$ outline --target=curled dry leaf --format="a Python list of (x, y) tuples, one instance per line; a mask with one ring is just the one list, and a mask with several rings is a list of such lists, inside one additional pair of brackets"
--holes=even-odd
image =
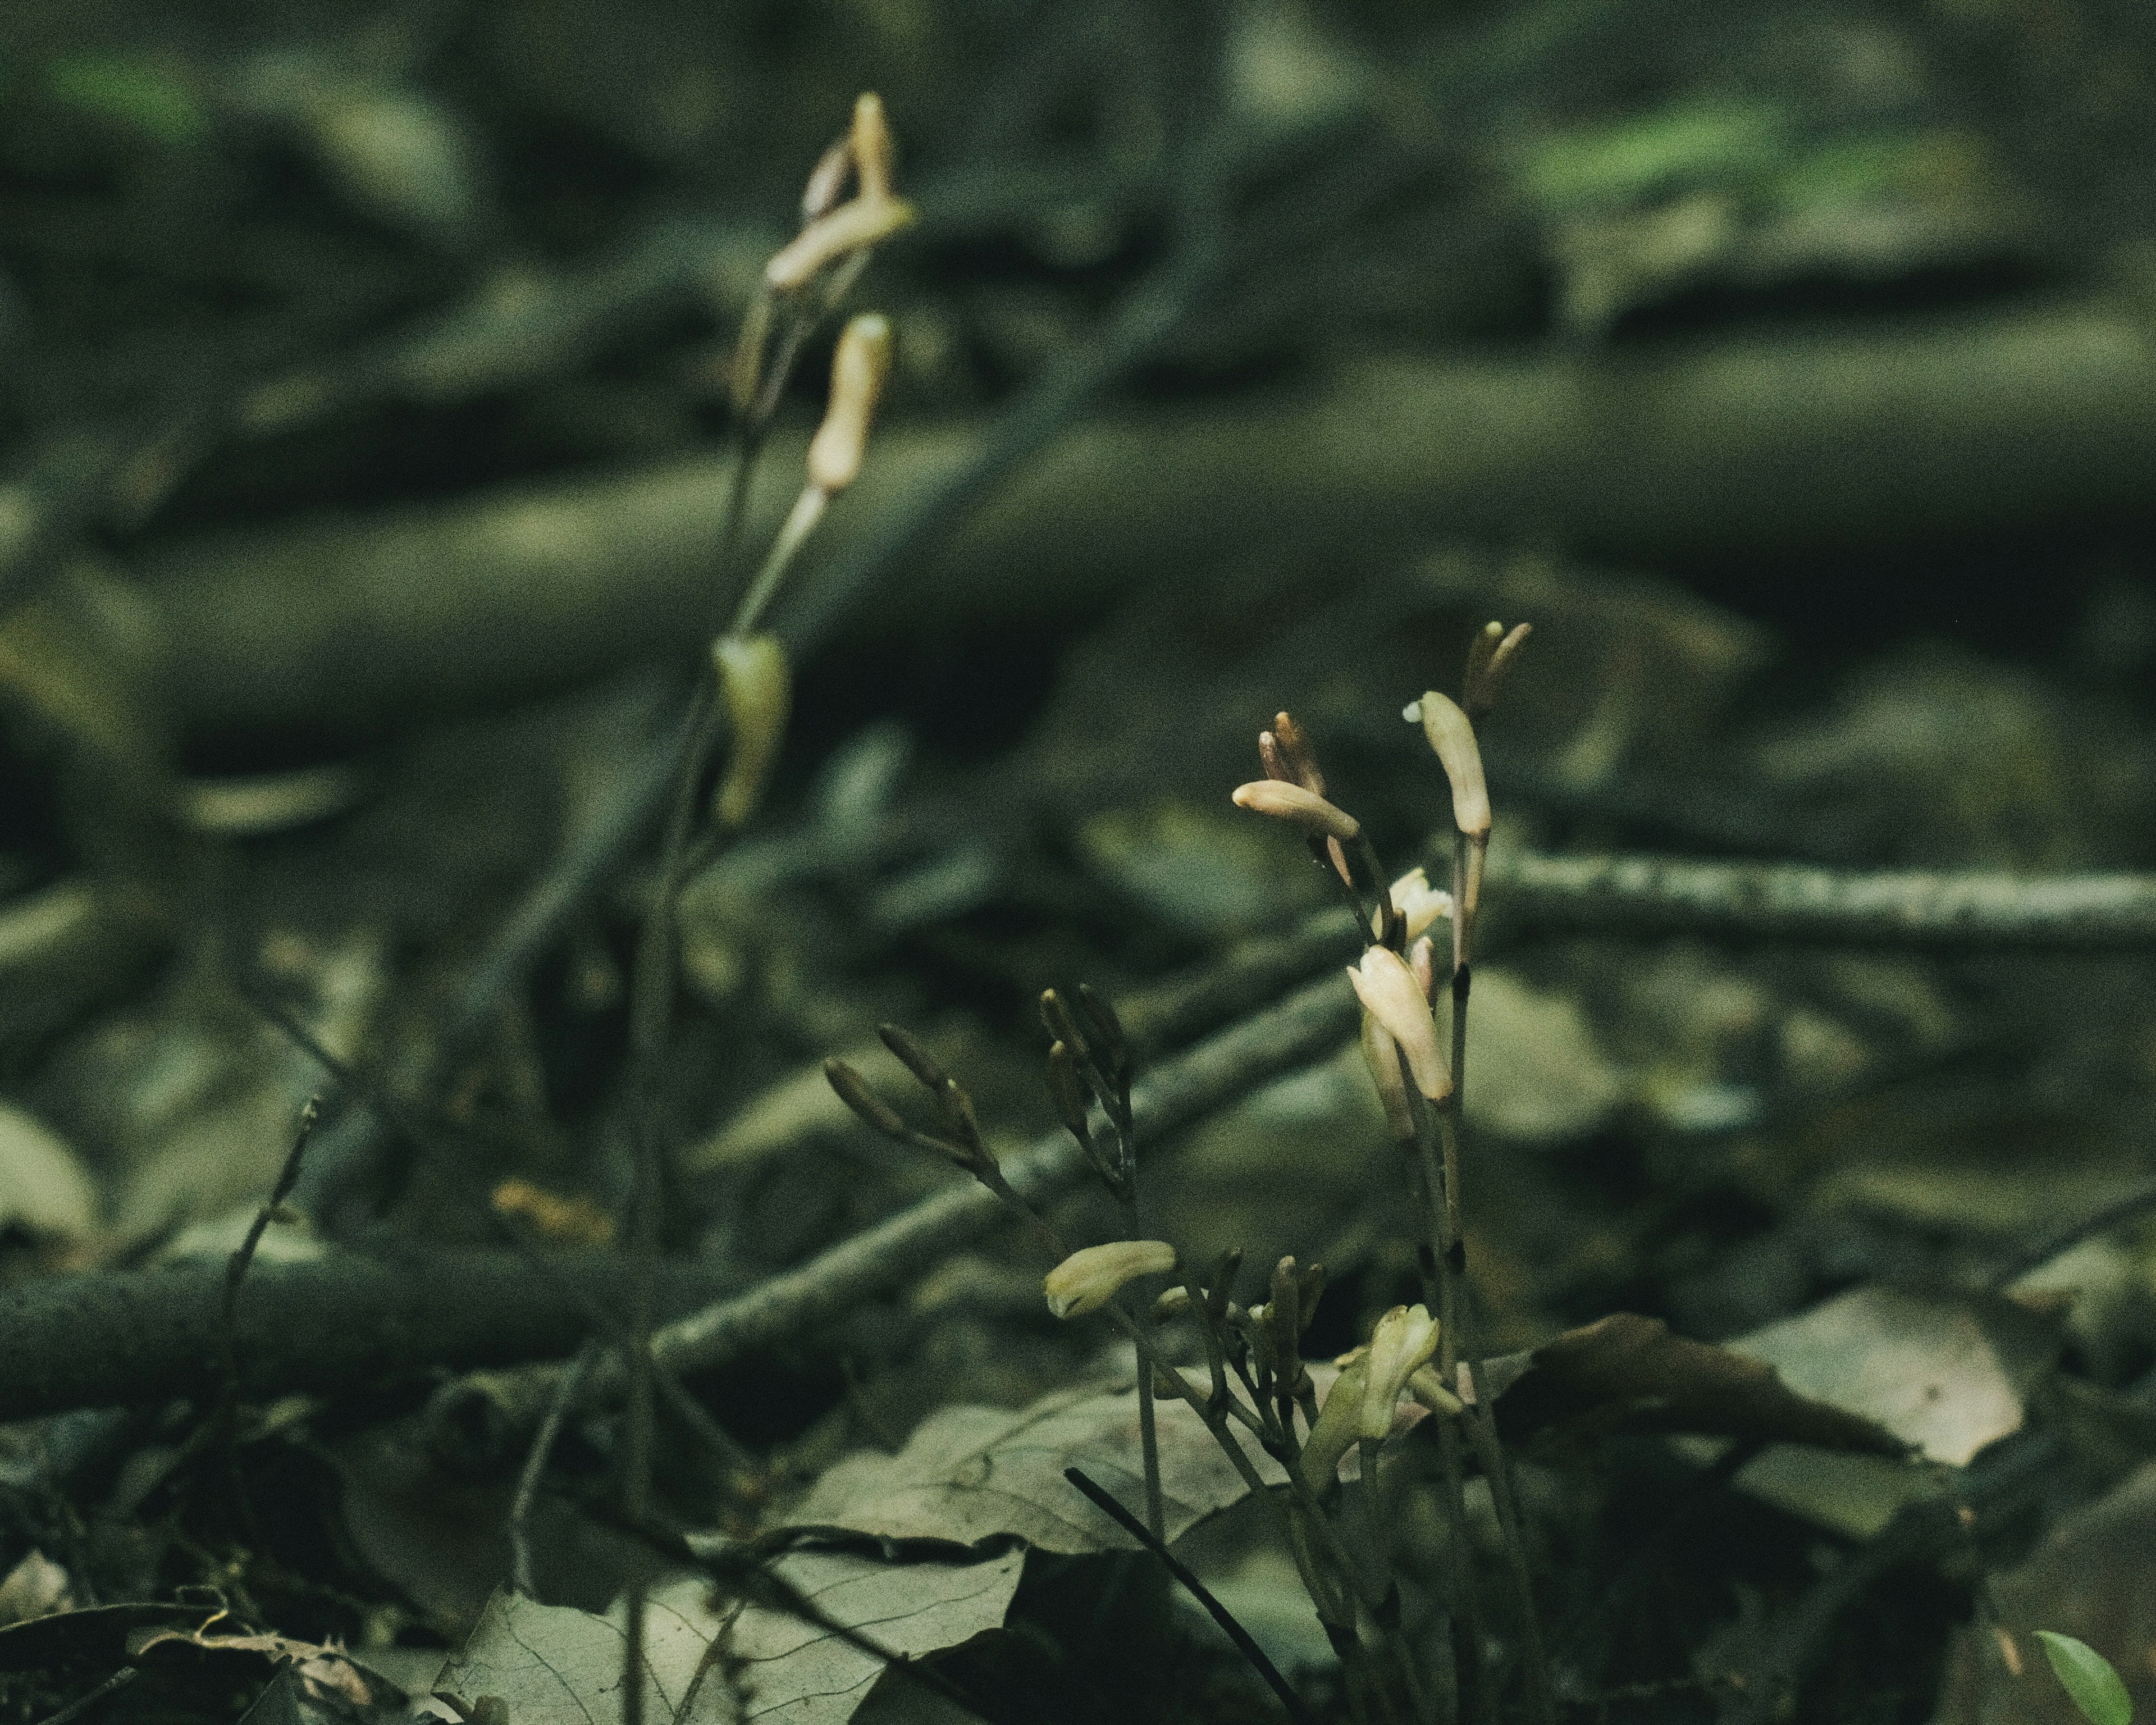
[(1900, 1455), (1906, 1446), (1892, 1431), (1871, 1419), (1795, 1392), (1769, 1364), (1738, 1353), (1672, 1335), (1661, 1320), (1620, 1312), (1566, 1333), (1529, 1354), (1489, 1363), (1500, 1429), (1511, 1438), (1576, 1422), (1785, 1441), (1887, 1455)]
[(1793, 1318), (1752, 1333), (1731, 1344), (1738, 1352), (1773, 1366), (1792, 1389), (1876, 1423), (1931, 1461), (1963, 1466), (1983, 1447), (2020, 1428), (2025, 1394), (2056, 1358), (2059, 1344), (2057, 1327), (2008, 1300), (1984, 1300), (1870, 1286), (1851, 1290)]
[[(728, 1725), (744, 1717), (775, 1725), (842, 1725), (860, 1706), (887, 1664), (862, 1647), (790, 1614), (720, 1600), (706, 1579), (688, 1576), (653, 1591), (648, 1600), (644, 1652), (649, 1716), (684, 1725)], [(512, 1722), (551, 1720), (609, 1721), (620, 1717), (625, 1618), (620, 1604), (604, 1616), (497, 1592), (462, 1650), (441, 1672), (435, 1688), (468, 1703), (484, 1695), (501, 1697)], [(913, 1658), (954, 1646), (1001, 1624), (1019, 1580), (1024, 1554), (1014, 1549), (973, 1563), (886, 1563), (844, 1551), (797, 1551), (776, 1559), (770, 1568), (832, 1622), (842, 1625), (896, 1657)], [(719, 1638), (732, 1672), (711, 1651)]]

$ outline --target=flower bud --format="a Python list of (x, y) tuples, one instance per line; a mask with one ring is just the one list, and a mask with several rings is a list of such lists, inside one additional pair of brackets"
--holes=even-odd
[(1375, 1327), (1365, 1364), (1366, 1378), (1357, 1435), (1366, 1440), (1381, 1441), (1390, 1433), (1396, 1405), (1411, 1376), (1434, 1355), (1439, 1338), (1439, 1327), (1424, 1306), (1395, 1307), (1383, 1315)]
[(1435, 979), (1433, 942), (1426, 934), (1414, 941), (1405, 954), (1405, 960), (1425, 1000), (1434, 1000)]
[(1471, 839), (1486, 839), (1491, 827), (1491, 811), (1481, 760), (1471, 723), (1461, 707), (1438, 691), (1426, 691), (1415, 707), (1430, 746), (1439, 757), (1450, 783), (1455, 824), (1460, 831)]
[(1360, 832), (1359, 822), (1322, 796), (1296, 783), (1265, 778), (1239, 786), (1231, 798), (1238, 807), (1292, 822), (1313, 838), (1353, 839)]
[(1477, 716), (1493, 709), (1512, 663), (1532, 631), (1532, 625), (1520, 623), (1507, 634), (1500, 622), (1492, 621), (1481, 631), (1471, 646), (1463, 688), (1463, 707), (1471, 716)]
[(1348, 968), (1351, 983), (1366, 1010), (1400, 1048), (1419, 1094), (1432, 1102), (1441, 1101), (1451, 1091), (1449, 1057), (1441, 1047), (1428, 1000), (1404, 960), (1388, 948), (1374, 946), (1366, 948), (1359, 965)]
[(850, 136), (831, 145), (819, 159), (804, 186), (801, 208), (803, 225), (809, 224), (829, 214), (839, 204), (848, 177), (855, 170), (855, 150)]
[(1058, 1319), (1082, 1316), (1105, 1306), (1127, 1283), (1141, 1277), (1173, 1270), (1177, 1260), (1173, 1247), (1159, 1240), (1122, 1240), (1082, 1249), (1066, 1258), (1045, 1277), (1044, 1290), (1050, 1311)]
[(891, 199), (893, 192), (895, 146), (880, 97), (874, 92), (863, 92), (855, 101), (849, 145), (858, 177), (860, 196), (864, 200), (880, 201)]
[(844, 256), (877, 244), (914, 223), (915, 208), (901, 198), (853, 198), (810, 223), (767, 263), (765, 284), (775, 294), (798, 292), (814, 280), (822, 270)]
[(1272, 733), (1289, 778), (1312, 793), (1322, 796), (1327, 785), (1307, 736), (1286, 711), (1277, 712)]
[(902, 1117), (871, 1089), (861, 1075), (846, 1061), (833, 1056), (825, 1060), (824, 1069), (827, 1081), (841, 1101), (866, 1125), (886, 1137), (901, 1142), (909, 1142), (909, 1129)]
[(728, 765), (714, 799), (714, 815), (721, 828), (732, 830), (745, 824), (754, 811), (783, 737), (790, 711), (790, 670), (783, 647), (773, 635), (759, 634), (745, 636), (726, 634), (714, 641), (711, 653), (732, 735)]
[(1426, 1363), (1411, 1373), (1407, 1381), (1407, 1389), (1418, 1403), (1431, 1412), (1448, 1417), (1456, 1417), (1465, 1411), (1465, 1404), (1459, 1396), (1447, 1389), (1435, 1367)]
[(870, 424), (890, 369), (892, 341), (890, 321), (879, 313), (863, 313), (850, 320), (839, 338), (834, 355), (830, 392), (825, 418), (808, 447), (807, 463), (811, 484), (828, 495), (836, 495), (853, 483), (861, 470)]

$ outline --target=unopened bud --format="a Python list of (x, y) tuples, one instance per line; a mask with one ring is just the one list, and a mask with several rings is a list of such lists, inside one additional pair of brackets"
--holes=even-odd
[(940, 1095), (950, 1082), (947, 1073), (916, 1037), (899, 1025), (886, 1022), (878, 1025), (877, 1034), (885, 1045), (930, 1092)]
[(1521, 623), (1507, 634), (1502, 624), (1495, 621), (1488, 624), (1471, 644), (1463, 690), (1463, 707), (1471, 716), (1478, 716), (1493, 709), (1507, 673), (1520, 649), (1532, 632), (1532, 625)]
[(1359, 1429), (1367, 1382), (1366, 1356), (1358, 1352), (1343, 1364), (1321, 1408), (1319, 1415), (1303, 1445), (1300, 1460), (1306, 1485), (1320, 1491), (1335, 1481), (1340, 1460), (1355, 1442)]
[(840, 259), (881, 243), (913, 223), (916, 217), (913, 207), (903, 199), (856, 198), (813, 222), (766, 264), (765, 284), (775, 295), (798, 292), (815, 279), (821, 271)]
[(1294, 783), (1294, 775), (1281, 750), (1274, 732), (1261, 731), (1259, 737), (1259, 749), (1262, 768), (1268, 780)]
[(833, 1056), (826, 1060), (824, 1069), (827, 1081), (841, 1101), (865, 1124), (881, 1135), (897, 1142), (909, 1142), (909, 1129), (902, 1118), (870, 1088), (860, 1074), (844, 1060)]
[(1047, 1059), (1048, 1085), (1060, 1120), (1082, 1147), (1091, 1149), (1090, 1094), (1077, 1069), (1076, 1060), (1067, 1043), (1059, 1039), (1051, 1045)]
[(1397, 1404), (1412, 1374), (1432, 1358), (1439, 1339), (1439, 1327), (1424, 1306), (1394, 1307), (1378, 1321), (1365, 1362), (1366, 1382), (1357, 1435), (1368, 1440), (1381, 1441), (1389, 1434)]
[(1451, 1093), (1449, 1058), (1440, 1046), (1428, 1000), (1404, 959), (1386, 947), (1368, 947), (1359, 965), (1348, 968), (1351, 982), (1365, 1009), (1399, 1045), (1419, 1094), (1432, 1102), (1440, 1101)]
[(1466, 712), (1448, 697), (1437, 691), (1426, 691), (1415, 708), (1430, 745), (1439, 758), (1450, 783), (1455, 824), (1460, 832), (1473, 839), (1486, 839), (1491, 828), (1491, 811), (1481, 760), (1472, 725)]
[(1079, 1007), (1094, 1034), (1092, 1045), (1113, 1064), (1121, 1064), (1127, 1052), (1128, 1041), (1119, 1018), (1108, 998), (1089, 983), (1081, 982), (1078, 990)]
[(863, 199), (886, 201), (892, 196), (895, 161), (894, 143), (880, 97), (874, 92), (865, 92), (857, 98), (849, 142)]
[(1306, 734), (1286, 711), (1277, 712), (1272, 732), (1291, 780), (1317, 795), (1322, 795), (1326, 788), (1325, 779)]
[(1050, 1311), (1058, 1319), (1081, 1316), (1101, 1308), (1132, 1280), (1173, 1270), (1177, 1261), (1173, 1247), (1159, 1240), (1123, 1240), (1082, 1249), (1064, 1260), (1044, 1278), (1044, 1290)]
[(731, 830), (746, 824), (756, 808), (783, 738), (790, 710), (790, 671), (785, 649), (775, 636), (761, 634), (721, 636), (712, 644), (712, 657), (732, 732), (732, 751), (712, 807), (721, 828)]
[(850, 320), (839, 338), (834, 355), (830, 393), (824, 419), (808, 446), (807, 465), (811, 483), (828, 495), (835, 495), (854, 483), (862, 467), (870, 428), (890, 368), (892, 340), (889, 319), (878, 313), (863, 313)]
[(831, 145), (819, 161), (804, 187), (801, 208), (804, 227), (827, 215), (837, 206), (856, 162), (853, 141), (850, 136)]
[(1433, 1366), (1424, 1364), (1409, 1375), (1406, 1386), (1408, 1391), (1419, 1404), (1430, 1411), (1448, 1417), (1456, 1417), (1464, 1412), (1465, 1404), (1458, 1396), (1446, 1389), (1440, 1374)]
[(1181, 1315), (1190, 1308), (1191, 1302), (1189, 1289), (1183, 1284), (1176, 1284), (1164, 1290), (1155, 1302), (1154, 1313), (1157, 1319), (1165, 1321)]
[(1406, 952), (1405, 959), (1410, 971), (1426, 1001), (1434, 999), (1435, 978), (1433, 942), (1425, 934), (1414, 942)]
[(1240, 785), (1231, 795), (1236, 806), (1272, 817), (1290, 820), (1312, 837), (1344, 839), (1354, 839), (1360, 832), (1359, 822), (1321, 795), (1294, 783), (1265, 778)]

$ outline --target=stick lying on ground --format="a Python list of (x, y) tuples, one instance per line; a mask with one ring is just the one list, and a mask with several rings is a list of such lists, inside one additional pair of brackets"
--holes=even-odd
[[(1412, 542), (1435, 533), (1550, 536), (1619, 554), (1686, 554), (1902, 538), (2138, 509), (2156, 445), (2156, 348), (2130, 311), (2083, 302), (1666, 346), (1588, 358), (1526, 349), (1378, 359), (1338, 369), (1312, 387), (1050, 422), (1057, 439), (946, 537), (910, 558), (878, 628), (926, 603), (940, 615), (1059, 614), (1167, 571), (1232, 555), (1239, 546)], [(644, 470), (141, 547), (110, 629), (91, 619), (84, 649), (171, 696), (182, 729), (196, 737), (275, 731), (352, 737), (409, 724), (413, 713), (485, 705), (694, 646), (726, 491), (726, 461), (706, 455)], [(826, 571), (845, 580), (888, 531), (908, 536), (916, 502), (983, 454), (982, 439), (964, 425), (893, 427), (844, 518), (832, 521), (801, 571), (808, 614)], [(791, 498), (776, 480), (762, 488), (752, 534), (767, 531)], [(775, 447), (771, 472), (793, 471), (798, 446)]]
[[(2035, 877), (1851, 873), (1778, 865), (1646, 858), (1545, 857), (1498, 851), (1487, 875), (1512, 911), (1587, 927), (1635, 926), (1810, 941), (2101, 949), (2156, 943), (2156, 876)], [(258, 1266), (243, 1296), (239, 1332), (248, 1394), (334, 1389), (430, 1364), (471, 1370), (572, 1355), (590, 1328), (570, 1288), (549, 1286), (511, 1254), (480, 1253)], [(215, 1386), (222, 1265), (26, 1282), (0, 1295), (0, 1419), (202, 1393)], [(968, 1180), (955, 1183), (792, 1270), (668, 1325), (655, 1339), (661, 1362), (685, 1375), (716, 1369), (753, 1348), (803, 1334), (999, 1225), (1003, 1213), (986, 1190)], [(1152, 1069), (1132, 1094), (1140, 1132), (1154, 1138), (1235, 1100), (1269, 1078), (1326, 1055), (1353, 1034), (1357, 1008), (1344, 978), (1333, 973)], [(435, 1414), (526, 1430), (542, 1415), (559, 1364), (459, 1380), (437, 1394)], [(1075, 1147), (1059, 1132), (1004, 1163), (1012, 1184), (1029, 1195), (1047, 1194), (1079, 1177)], [(1315, 918), (1294, 940), (1312, 969), (1332, 966), (1351, 933), (1344, 915)], [(627, 1266), (614, 1260), (570, 1260), (562, 1272), (602, 1301), (625, 1293)], [(675, 1266), (665, 1291), (675, 1312), (724, 1291), (709, 1268)], [(1293, 957), (1270, 948), (1260, 956), (1260, 986), (1278, 986)], [(596, 1373), (587, 1400), (619, 1393), (614, 1375)]]
[[(386, 1378), (445, 1364), (468, 1368), (574, 1353), (591, 1329), (586, 1301), (618, 1310), (627, 1300), (631, 1271), (624, 1258), (596, 1255), (553, 1258), (542, 1275), (517, 1253), (430, 1249), (379, 1259), (340, 1254), (307, 1262), (256, 1262), (238, 1296), (233, 1337), (242, 1393), (255, 1398), (295, 1391), (346, 1392)], [(144, 1271), (101, 1272), (28, 1281), (0, 1291), (0, 1420), (18, 1420), (78, 1408), (214, 1396), (221, 1381), (227, 1263), (216, 1259)], [(701, 1264), (675, 1262), (661, 1276), (659, 1299), (676, 1313), (720, 1296), (737, 1281)]]

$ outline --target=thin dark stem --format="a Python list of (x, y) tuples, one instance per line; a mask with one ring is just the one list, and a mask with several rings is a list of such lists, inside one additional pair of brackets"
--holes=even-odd
[(564, 1372), (526, 1460), (508, 1517), (507, 1531), (511, 1549), (512, 1584), (516, 1592), (528, 1598), (536, 1597), (528, 1524), (542, 1480), (578, 1389), (597, 1353), (595, 1346), (587, 1343)]
[(1070, 1484), (1146, 1548), (1206, 1610), (1281, 1702), (1288, 1716), (1300, 1725), (1317, 1725), (1316, 1718), (1272, 1662), (1224, 1605), (1168, 1548), (1164, 1542), (1078, 1467), (1066, 1467), (1065, 1476)]
[(240, 1288), (269, 1225), (298, 1182), (303, 1156), (320, 1115), (322, 1099), (315, 1096), (303, 1107), (294, 1142), (267, 1202), (259, 1208), (240, 1246), (234, 1251), (227, 1266), (220, 1322), (224, 1370), (227, 1418), (239, 1396), (239, 1377), (236, 1337), (237, 1305)]
[(100, 1702), (135, 1681), (141, 1674), (141, 1667), (127, 1666), (115, 1672), (90, 1692), (63, 1707), (41, 1722), (41, 1725), (69, 1725)]

